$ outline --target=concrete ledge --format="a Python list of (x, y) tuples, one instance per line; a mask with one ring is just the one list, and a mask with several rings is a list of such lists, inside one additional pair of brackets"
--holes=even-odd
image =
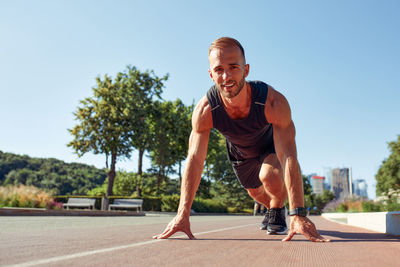
[(77, 210), (79, 209), (71, 210), (52, 210), (40, 209), (18, 208), (0, 208), (0, 216), (145, 216), (145, 212), (117, 211), (113, 211), (91, 210)]
[(394, 235), (400, 235), (400, 211), (394, 212), (371, 212), (349, 213), (323, 213), (321, 216), (329, 220), (353, 226), (359, 227), (378, 232), (391, 234)]

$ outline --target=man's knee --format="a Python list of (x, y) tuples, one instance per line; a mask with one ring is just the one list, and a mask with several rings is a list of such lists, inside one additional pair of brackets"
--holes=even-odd
[(261, 169), (259, 177), (264, 186), (269, 184), (273, 185), (278, 184), (282, 184), (283, 182), (283, 175), (282, 170), (278, 167), (268, 166), (264, 166)]

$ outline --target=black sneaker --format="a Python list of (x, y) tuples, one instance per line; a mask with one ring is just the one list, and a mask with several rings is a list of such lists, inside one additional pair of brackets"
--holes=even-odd
[(268, 210), (266, 207), (265, 216), (261, 224), (260, 225), (260, 230), (267, 230), (269, 219), (269, 208)]
[(286, 211), (285, 207), (281, 207), (283, 208), (271, 208), (269, 211), (269, 219), (267, 229), (267, 234), (282, 234), (282, 235), (287, 233), (288, 231), (287, 225), (286, 222)]

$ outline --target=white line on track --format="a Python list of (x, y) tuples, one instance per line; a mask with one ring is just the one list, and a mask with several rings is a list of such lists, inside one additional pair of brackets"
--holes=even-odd
[[(32, 261), (11, 265), (3, 266), (6, 267), (22, 267), (33, 266), (43, 264), (47, 264), (61, 261), (66, 260), (87, 256), (119, 250), (140, 246), (147, 245), (168, 240), (169, 239), (156, 239), (152, 240), (125, 245), (107, 248), (87, 251), (85, 252), (76, 253), (68, 255), (52, 257), (51, 258), (43, 259)], [(232, 227), (218, 229), (204, 232), (194, 233), (195, 236), (200, 235), (217, 232), (235, 229), (250, 226), (256, 224), (252, 223), (254, 224), (249, 224)], [(173, 237), (178, 238), (186, 237), (186, 235), (181, 235)]]

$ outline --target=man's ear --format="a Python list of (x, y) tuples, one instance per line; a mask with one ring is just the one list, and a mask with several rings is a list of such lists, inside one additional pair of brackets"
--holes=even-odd
[(249, 64), (246, 64), (245, 67), (245, 77), (247, 77), (249, 73), (249, 68), (250, 68)]
[(209, 69), (208, 71), (211, 78), (212, 80), (213, 78), (212, 71)]

